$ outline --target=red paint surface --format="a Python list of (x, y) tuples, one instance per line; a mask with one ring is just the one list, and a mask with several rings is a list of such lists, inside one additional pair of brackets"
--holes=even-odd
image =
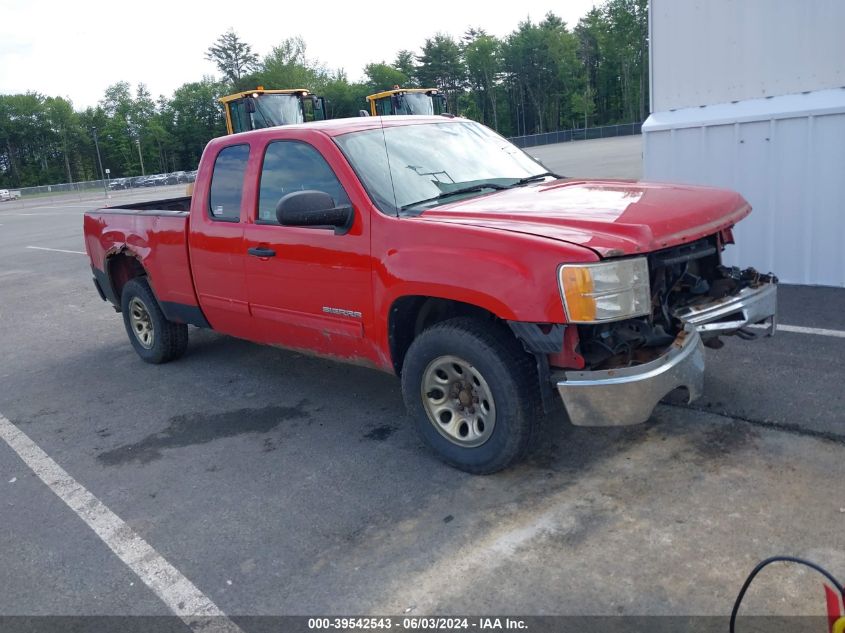
[[(106, 256), (125, 249), (143, 264), (158, 299), (200, 307), (214, 329), (235, 336), (360, 362), (392, 371), (388, 337), (390, 306), (399, 298), (414, 295), (452, 299), (484, 308), (503, 319), (547, 323), (565, 323), (556, 274), (559, 264), (596, 261), (602, 256), (643, 253), (703, 237), (729, 228), (750, 211), (746, 202), (736, 193), (706, 188), (612, 181), (556, 181), (497, 192), (430, 209), (417, 217), (395, 218), (377, 211), (331, 136), (380, 126), (381, 118), (359, 118), (269, 129), (215, 139), (208, 144), (200, 164), (189, 218), (117, 214), (102, 210), (85, 214), (85, 244), (94, 266), (106, 271)], [(311, 144), (325, 157), (343, 185), (356, 213), (352, 229), (343, 236), (326, 229), (256, 224), (258, 187), (264, 150), (270, 141), (293, 138)], [(208, 216), (208, 192), (213, 163), (220, 149), (235, 144), (251, 145), (239, 223), (216, 222)], [(583, 360), (574, 351), (578, 336), (569, 336), (555, 361), (583, 367)], [(437, 123), (451, 124), (450, 120), (417, 116), (384, 118), (384, 126)], [(278, 253), (273, 259), (248, 256), (248, 247), (269, 246)], [(361, 313), (361, 318), (325, 313), (324, 306)]]
[(750, 212), (750, 208), (742, 197), (734, 192), (701, 187), (618, 181), (556, 181), (551, 183), (518, 188), (490, 194), (440, 206), (425, 212), (424, 217), (433, 220), (487, 227), (541, 236), (585, 246), (605, 256), (648, 252), (713, 234), (736, 223)]
[(843, 610), (843, 597), (829, 585), (823, 584), (824, 587), (828, 618), (828, 626), (830, 633), (834, 633), (834, 628), (838, 620), (844, 616)]

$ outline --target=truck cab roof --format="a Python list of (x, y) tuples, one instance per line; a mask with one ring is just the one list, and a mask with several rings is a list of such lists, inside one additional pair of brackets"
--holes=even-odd
[(451, 117), (437, 116), (403, 115), (396, 115), (388, 117), (355, 117), (317, 121), (260, 129), (219, 138), (212, 140), (210, 144), (231, 144), (232, 137), (243, 138), (247, 137), (264, 136), (268, 138), (274, 138), (281, 134), (287, 136), (289, 132), (302, 131), (311, 131), (320, 132), (328, 136), (332, 137), (354, 132), (382, 128), (437, 123), (448, 123), (454, 120), (465, 120)]

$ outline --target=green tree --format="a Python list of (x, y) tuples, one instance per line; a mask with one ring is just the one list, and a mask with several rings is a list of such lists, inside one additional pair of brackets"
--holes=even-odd
[(468, 84), (475, 98), (475, 102), (482, 121), (498, 130), (499, 126), (498, 119), (497, 78), (501, 70), (501, 45), (498, 39), (487, 34), (482, 30), (469, 29), (464, 38), (463, 53), (466, 67)]
[(370, 63), (365, 66), (364, 71), (368, 88), (373, 92), (379, 92), (391, 89), (395, 86), (407, 87), (409, 82), (409, 77), (397, 69), (382, 62), (380, 63)]
[(224, 33), (206, 50), (205, 59), (214, 62), (227, 81), (234, 86), (238, 85), (242, 77), (256, 68), (258, 61), (258, 56), (252, 51), (251, 46), (240, 39), (232, 28)]
[(504, 67), (510, 84), (514, 110), (519, 118), (517, 126), (522, 128), (522, 133), (541, 132), (558, 129), (570, 119), (570, 94), (575, 87), (579, 66), (576, 55), (577, 41), (561, 19), (551, 12), (537, 25), (528, 20), (520, 23), (517, 29), (505, 41), (502, 54)]
[(221, 82), (209, 77), (181, 85), (171, 96), (154, 99), (144, 84), (118, 82), (108, 87), (98, 105), (75, 112), (70, 101), (33, 92), (0, 96), (0, 188), (19, 187), (99, 178), (99, 170), (92, 132), (96, 128), (104, 166), (115, 176), (140, 174), (139, 147), (147, 172), (195, 168), (207, 141), (226, 132), (219, 96), (261, 85), (271, 88), (306, 88), (327, 97), (329, 117), (357, 116), (366, 106), (365, 95), (394, 85), (438, 88), (448, 96), (450, 109), (489, 124), (508, 135), (641, 120), (648, 114), (648, 49), (647, 0), (605, 0), (587, 13), (572, 31), (552, 12), (539, 22), (523, 21), (502, 41), (478, 29), (468, 29), (460, 43), (441, 33), (425, 41), (418, 56), (409, 50), (399, 51), (393, 61), (367, 64), (363, 81), (351, 83), (343, 70), (331, 70), (309, 57), (302, 37), (285, 38), (261, 59), (230, 29), (204, 53), (224, 75)]
[(418, 58), (417, 77), (421, 87), (427, 88), (435, 87), (443, 91), (448, 99), (450, 112), (457, 113), (458, 98), (465, 85), (466, 71), (459, 45), (451, 36), (438, 33), (433, 38), (427, 39), (422, 49), (422, 53)]
[(129, 159), (125, 166), (125, 174), (141, 174), (141, 155), (146, 169), (163, 172), (168, 171), (168, 154), (170, 147), (170, 139), (162, 125), (157, 106), (145, 84), (141, 83), (137, 86), (134, 100), (131, 103), (127, 119), (127, 126), (129, 137)]
[(190, 170), (196, 168), (205, 145), (212, 139), (226, 133), (223, 113), (218, 100), (227, 90), (224, 84), (206, 75), (201, 81), (184, 84), (175, 90), (173, 96), (162, 109), (161, 118), (162, 126), (173, 140), (175, 163), (178, 169)]
[(419, 85), (416, 79), (416, 74), (417, 70), (414, 53), (409, 50), (400, 50), (397, 55), (392, 65), (395, 69), (404, 75), (407, 79), (403, 87), (415, 87)]
[(15, 95), (0, 95), (0, 187), (20, 187), (73, 181), (82, 171), (81, 167), (83, 156), (80, 150), (85, 144), (84, 133), (79, 123), (79, 117), (68, 100), (58, 97), (46, 97), (35, 92)]
[(79, 162), (79, 158), (74, 149), (79, 143), (82, 133), (78, 118), (73, 109), (72, 103), (60, 97), (47, 97), (44, 102), (44, 107), (46, 111), (46, 117), (54, 138), (59, 144), (67, 182), (74, 182), (72, 166)]
[(327, 101), (328, 118), (356, 117), (361, 110), (368, 111), (366, 96), (372, 93), (367, 83), (350, 83), (343, 71), (336, 71), (321, 88), (321, 92)]
[(571, 94), (570, 103), (572, 113), (575, 118), (573, 121), (573, 127), (577, 127), (581, 125), (585, 128), (590, 126), (590, 123), (595, 113), (595, 92), (590, 86), (585, 84), (582, 92), (575, 91)]
[(647, 0), (607, 0), (604, 5), (594, 8), (581, 19), (575, 30), (577, 41), (577, 56), (583, 68), (583, 78), (594, 96), (596, 123), (601, 124), (642, 120), (648, 115), (648, 43)]
[(135, 107), (130, 84), (126, 82), (119, 82), (109, 86), (99, 104), (105, 116), (105, 125), (101, 127), (96, 127), (103, 167), (111, 170), (112, 174), (123, 175), (135, 172), (136, 168), (140, 172), (134, 140), (132, 119)]
[(648, 113), (648, 21), (647, 0), (607, 0), (603, 10), (607, 26), (607, 56), (618, 70), (618, 75), (619, 117), (623, 121), (643, 120)]
[(247, 90), (262, 85), (269, 89), (291, 89), (302, 88), (314, 91), (328, 80), (329, 71), (318, 62), (307, 57), (306, 45), (303, 39), (297, 36), (285, 39), (278, 45), (274, 47), (268, 55), (264, 57), (254, 73), (245, 77), (241, 82), (239, 89)]

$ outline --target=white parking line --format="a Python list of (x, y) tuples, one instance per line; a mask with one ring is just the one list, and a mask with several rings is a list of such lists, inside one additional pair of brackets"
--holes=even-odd
[(820, 328), (814, 328), (799, 326), (777, 324), (777, 330), (779, 331), (826, 336), (840, 338), (845, 338), (845, 331)]
[(41, 213), (4, 213), (3, 216), (6, 217), (12, 216), (13, 217), (33, 217), (40, 218), (47, 217), (64, 216), (71, 217), (69, 213), (49, 212), (43, 212)]
[(194, 631), (229, 633), (244, 633), (214, 603), (95, 496), (75, 480), (24, 433), (0, 413), (0, 436), (44, 483), (94, 531), (97, 535), (167, 606), (170, 610)]
[[(781, 324), (777, 324), (776, 329), (779, 331), (806, 334), (825, 336), (839, 338), (845, 338), (845, 331), (821, 328), (815, 328)], [(769, 329), (769, 324), (756, 324), (749, 327), (757, 329)]]
[(66, 253), (75, 254), (86, 255), (86, 253), (82, 251), (68, 250), (51, 248), (34, 246), (28, 246), (25, 248), (29, 249), (47, 251)]
[(70, 205), (45, 206), (32, 207), (28, 207), (28, 208), (37, 210), (44, 209), (92, 209), (92, 205), (68, 204)]

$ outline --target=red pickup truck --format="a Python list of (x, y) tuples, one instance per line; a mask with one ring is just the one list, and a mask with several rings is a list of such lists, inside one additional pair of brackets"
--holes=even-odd
[(719, 335), (736, 334), (748, 339), (767, 332), (747, 326), (766, 322), (773, 333), (776, 308), (776, 278), (721, 265), (721, 252), (732, 240), (731, 227), (750, 212), (749, 204), (735, 192), (697, 187), (620, 181), (585, 181), (560, 178), (488, 128), (466, 119), (416, 116), (335, 120), (267, 129), (213, 139), (204, 150), (192, 196), (86, 212), (83, 231), (98, 293), (122, 313), (130, 342), (143, 361), (163, 364), (186, 352), (189, 325), (213, 329), (224, 334), (368, 366), (399, 375), (405, 402), (419, 434), (444, 461), (472, 473), (491, 473), (523, 457), (543, 415), (563, 403), (572, 424), (616, 425), (643, 422), (666, 393), (683, 386), (691, 401), (703, 390), (704, 346), (720, 347)]

